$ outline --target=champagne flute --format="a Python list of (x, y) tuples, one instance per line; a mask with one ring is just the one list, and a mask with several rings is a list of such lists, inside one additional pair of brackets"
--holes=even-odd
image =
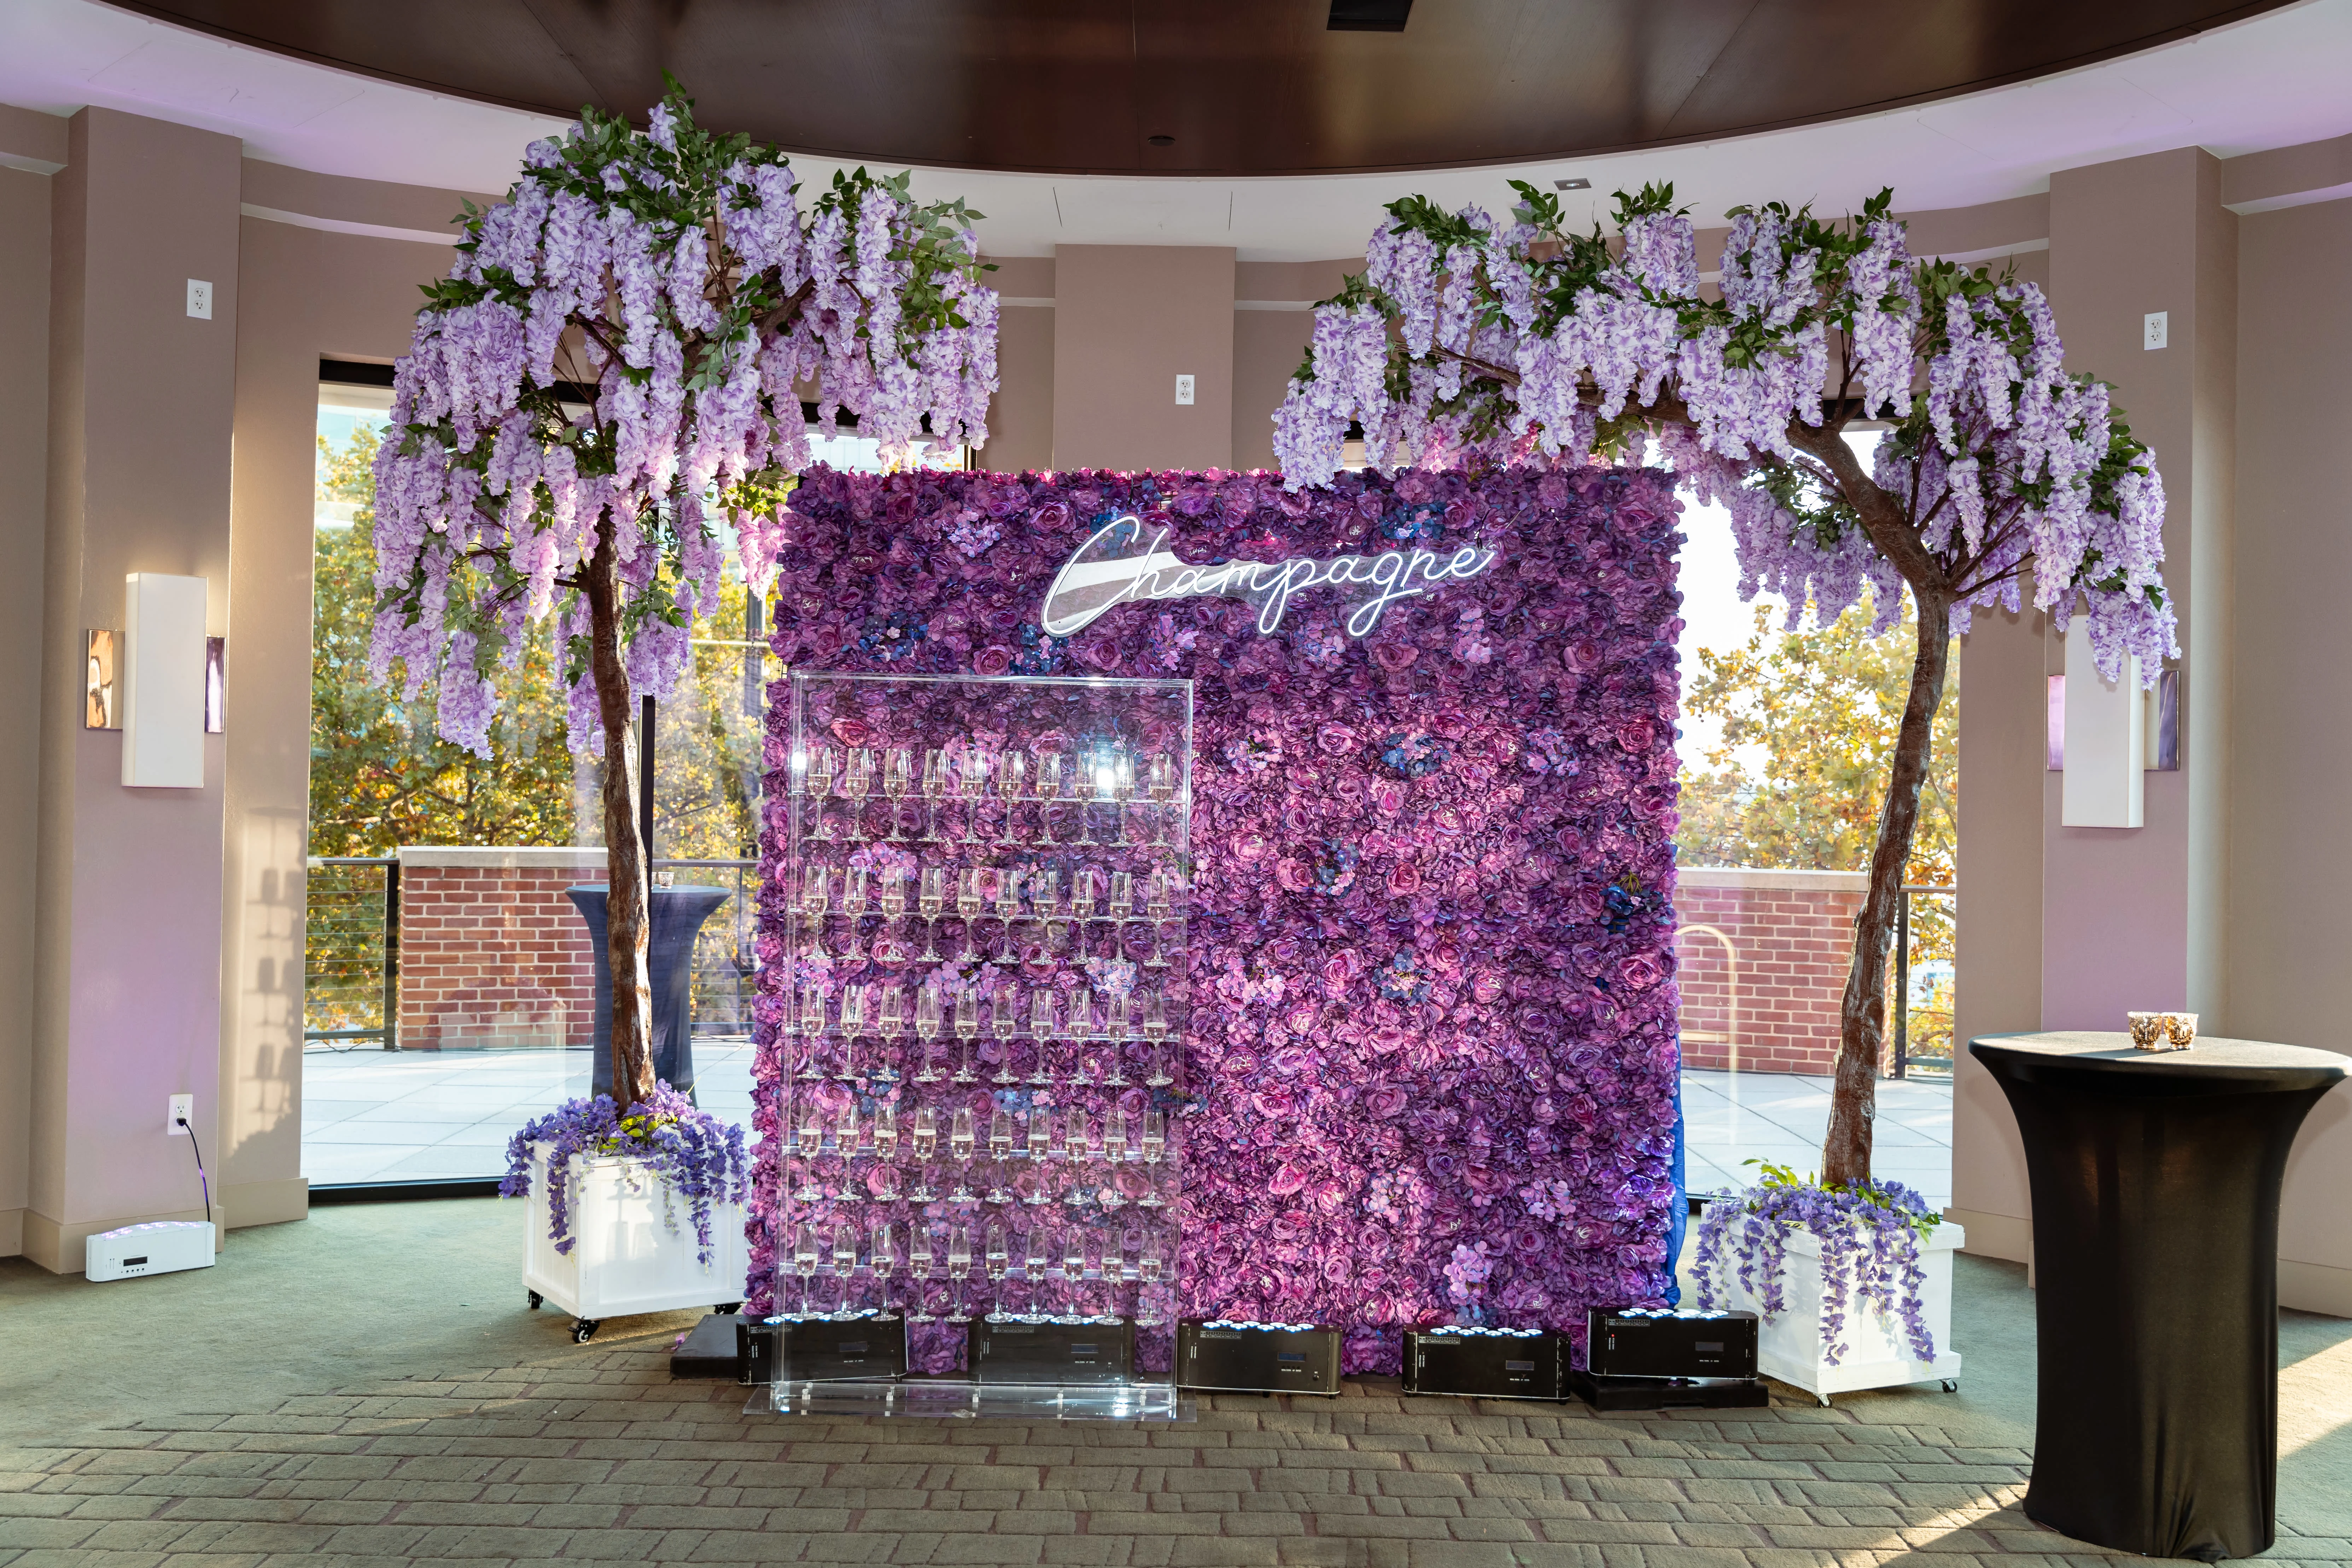
[(1129, 999), (1125, 994), (1113, 994), (1107, 1005), (1108, 1018), (1107, 1029), (1112, 1043), (1108, 1057), (1109, 1073), (1105, 1081), (1108, 1086), (1127, 1088), (1129, 1081), (1125, 1073), (1125, 1053), (1129, 1024)]
[[(903, 989), (895, 984), (882, 988), (877, 1032), (894, 1058), (897, 1055), (897, 1042), (904, 1036), (906, 1026), (903, 1009)], [(898, 1069), (895, 1065), (887, 1069), (891, 1076), (898, 1076)]]
[(794, 1271), (801, 1279), (801, 1298), (800, 1315), (805, 1317), (810, 1313), (810, 1298), (814, 1276), (816, 1272), (819, 1259), (819, 1250), (814, 1226), (807, 1222), (796, 1226), (793, 1249)]
[(811, 932), (812, 942), (808, 957), (822, 962), (830, 958), (822, 946), (824, 922), (830, 909), (830, 879), (828, 868), (823, 866), (809, 866), (803, 870), (802, 910), (804, 923)]
[(1045, 955), (1050, 958), (1054, 951), (1053, 923), (1059, 908), (1059, 871), (1048, 868), (1033, 872), (1030, 880), (1031, 900), (1034, 917), (1041, 927), (1041, 940)]
[(876, 1283), (875, 1300), (877, 1310), (888, 1310), (888, 1279), (895, 1271), (896, 1245), (893, 1226), (886, 1219), (877, 1219), (872, 1225), (869, 1240), (869, 1268)]
[(1064, 1226), (1064, 1272), (1067, 1296), (1068, 1315), (1073, 1321), (1083, 1321), (1086, 1316), (1082, 1309), (1082, 1297), (1087, 1268), (1087, 1236), (1082, 1226), (1072, 1224)]
[(1140, 1143), (1142, 1158), (1153, 1184), (1139, 1203), (1141, 1206), (1155, 1207), (1160, 1205), (1157, 1188), (1158, 1166), (1162, 1163), (1165, 1153), (1165, 1120), (1162, 1111), (1150, 1110), (1144, 1113)]
[(1043, 1222), (1031, 1224), (1026, 1239), (1024, 1274), (1031, 1288), (1029, 1293), (1029, 1314), (1033, 1319), (1042, 1316), (1042, 1298), (1051, 1268), (1051, 1255), (1048, 1233)]
[(820, 1201), (824, 1194), (815, 1180), (815, 1163), (822, 1148), (824, 1130), (820, 1110), (812, 1103), (804, 1108), (793, 1142), (794, 1152), (799, 1155), (800, 1180), (793, 1194), (794, 1202), (808, 1204)]
[(1096, 874), (1092, 866), (1081, 865), (1073, 869), (1069, 922), (1072, 928), (1074, 959), (1083, 962), (1087, 954), (1087, 925), (1093, 920), (1096, 904)]
[(992, 1080), (1000, 1085), (1009, 1085), (1017, 1081), (1012, 1064), (1012, 1045), (1019, 1017), (1015, 989), (1008, 984), (999, 991), (992, 1006), (991, 1028), (999, 1045), (1000, 1058)]
[(1146, 998), (1143, 1028), (1150, 1045), (1150, 1063), (1145, 1082), (1151, 1087), (1164, 1087), (1174, 1081), (1167, 1068), (1165, 1041), (1167, 1026), (1163, 995), (1155, 991)]
[(1092, 1058), (1087, 1047), (1094, 1031), (1093, 1001), (1090, 990), (1081, 989), (1073, 992), (1070, 995), (1066, 1033), (1074, 1044), (1074, 1063), (1071, 1081), (1075, 1084), (1090, 1084), (1094, 1083)]
[(1073, 1110), (1066, 1120), (1066, 1157), (1071, 1168), (1071, 1181), (1064, 1198), (1065, 1206), (1078, 1207), (1086, 1204), (1088, 1196), (1087, 1177), (1085, 1168), (1087, 1161), (1090, 1136), (1087, 1113), (1082, 1110)]
[(1166, 871), (1154, 871), (1148, 879), (1146, 890), (1146, 913), (1151, 925), (1153, 952), (1145, 967), (1167, 968), (1167, 961), (1162, 952), (1161, 928), (1168, 921), (1171, 908), (1172, 878)]
[(937, 1123), (935, 1109), (923, 1105), (916, 1110), (910, 1139), (910, 1152), (915, 1163), (915, 1185), (908, 1194), (909, 1201), (919, 1204), (936, 1201), (937, 1195), (929, 1184), (931, 1163), (937, 1150)]
[(886, 1165), (895, 1162), (898, 1134), (896, 1105), (887, 1102), (877, 1107), (873, 1124), (873, 1139), (876, 1161)]
[(937, 821), (940, 800), (948, 793), (948, 769), (944, 751), (930, 748), (927, 752), (919, 787), (927, 803), (926, 827), (919, 842), (940, 842)]
[(817, 747), (811, 757), (807, 773), (806, 793), (814, 805), (814, 826), (809, 837), (816, 840), (830, 840), (835, 837), (825, 817), (825, 804), (832, 792), (834, 781), (834, 760), (830, 747)]
[(854, 1098), (839, 1115), (835, 1131), (835, 1150), (841, 1167), (842, 1194), (840, 1201), (845, 1204), (855, 1204), (862, 1200), (859, 1184), (856, 1181), (853, 1167), (862, 1138), (862, 1129)]
[(905, 945), (893, 932), (908, 907), (905, 868), (893, 866), (885, 869), (881, 879), (879, 903), (884, 919), (883, 931), (877, 934), (875, 955), (877, 960), (887, 963), (904, 962)]
[(1173, 814), (1171, 805), (1175, 793), (1174, 781), (1175, 772), (1172, 758), (1156, 752), (1150, 759), (1145, 771), (1146, 789), (1150, 799), (1155, 803), (1153, 844), (1167, 847), (1169, 822)]
[(1003, 966), (1013, 962), (1011, 956), (1014, 927), (1019, 916), (1021, 876), (1018, 871), (1008, 868), (999, 871), (995, 904), (1001, 925), (999, 952), (991, 962), (992, 965)]
[(966, 1203), (976, 1201), (969, 1186), (969, 1165), (975, 1149), (975, 1128), (973, 1113), (969, 1105), (956, 1109), (950, 1123), (950, 1153), (956, 1171), (954, 1187), (950, 1195), (950, 1201)]
[(1011, 1201), (1012, 1195), (1006, 1184), (1006, 1176), (1013, 1148), (1013, 1138), (1011, 1117), (1007, 1110), (999, 1108), (992, 1115), (989, 1132), (989, 1152), (995, 1169), (995, 1181), (987, 1196), (988, 1203), (1003, 1205)]
[(973, 991), (968, 988), (958, 994), (953, 1016), (954, 1032), (961, 1047), (959, 1064), (950, 1081), (960, 1084), (970, 1084), (978, 1081), (972, 1058), (973, 1043), (978, 1034), (977, 996)]
[(1019, 842), (1014, 832), (1016, 805), (1025, 790), (1026, 755), (1023, 752), (1007, 750), (998, 761), (998, 792), (1003, 804), (1003, 816), (998, 842), (1000, 846), (1012, 846)]
[(954, 1297), (951, 1313), (946, 1321), (952, 1323), (967, 1323), (971, 1321), (963, 1307), (964, 1283), (970, 1272), (971, 1261), (971, 1250), (969, 1232), (965, 1226), (959, 1225), (951, 1230), (948, 1254), (948, 1272), (954, 1284)]
[(966, 837), (961, 841), (968, 845), (976, 845), (983, 842), (978, 832), (980, 805), (986, 795), (988, 775), (992, 765), (991, 754), (983, 751), (967, 749), (963, 753), (962, 773), (961, 795), (966, 803)]
[(1033, 1107), (1026, 1115), (1025, 1131), (1026, 1156), (1041, 1175), (1039, 1185), (1027, 1201), (1033, 1204), (1046, 1202), (1043, 1175), (1049, 1151), (1051, 1131), (1051, 1113), (1043, 1107)]
[(991, 1282), (991, 1317), (994, 1318), (1003, 1312), (1003, 1283), (1008, 1272), (1009, 1260), (1005, 1232), (1002, 1224), (992, 1223), (986, 1232), (985, 1274)]
[(857, 1076), (855, 1067), (855, 1041), (863, 1029), (867, 988), (864, 984), (845, 986), (840, 1009), (840, 1026), (842, 1040), (841, 1064), (835, 1077), (842, 1081), (855, 1081)]
[(929, 1323), (937, 1321), (936, 1316), (928, 1310), (928, 1286), (934, 1262), (934, 1253), (929, 1226), (919, 1219), (909, 1224), (908, 1268), (912, 1285), (909, 1293), (910, 1310), (907, 1321), (911, 1323)]
[(833, 1240), (832, 1261), (838, 1284), (840, 1306), (838, 1315), (846, 1317), (849, 1313), (852, 1279), (856, 1267), (858, 1249), (856, 1234), (851, 1223), (844, 1219), (836, 1225)]
[(1127, 1125), (1124, 1110), (1114, 1107), (1106, 1117), (1103, 1126), (1103, 1155), (1106, 1165), (1101, 1202), (1106, 1210), (1116, 1210), (1123, 1206), (1125, 1199), (1118, 1182), (1119, 1168), (1125, 1162), (1128, 1151)]
[(1054, 1000), (1050, 989), (1041, 986), (1032, 992), (1031, 1033), (1034, 1041), (1034, 1055), (1029, 1081), (1034, 1085), (1049, 1085), (1051, 1080), (1048, 1058), (1048, 1044), (1054, 1029)]
[(1128, 834), (1128, 804), (1134, 793), (1134, 770), (1132, 757), (1123, 745), (1114, 750), (1111, 760), (1110, 794), (1115, 807), (1118, 831), (1113, 844), (1118, 847), (1131, 847), (1134, 842)]
[(935, 866), (922, 868), (919, 892), (919, 911), (927, 922), (926, 949), (919, 962), (937, 963), (943, 960), (936, 949), (937, 927), (945, 907), (946, 868)]
[(847, 765), (840, 782), (840, 792), (852, 802), (850, 839), (854, 842), (866, 842), (863, 827), (863, 803), (871, 787), (873, 761), (871, 748), (858, 747), (851, 750)]
[(1076, 760), (1076, 774), (1072, 781), (1073, 795), (1076, 797), (1081, 833), (1075, 842), (1077, 847), (1094, 847), (1096, 843), (1091, 835), (1092, 807), (1102, 800), (1105, 786), (1100, 754), (1090, 757), (1080, 752)]
[(892, 841), (904, 841), (901, 814), (905, 798), (913, 787), (911, 752), (904, 747), (890, 749), (886, 757), (883, 781), (884, 790), (890, 802), (891, 830), (887, 837)]
[(868, 904), (868, 871), (863, 868), (852, 867), (845, 869), (842, 895), (842, 909), (850, 919), (848, 948), (840, 955), (845, 962), (861, 962), (865, 956), (861, 942), (862, 920)]
[(804, 988), (802, 994), (801, 1029), (804, 1043), (801, 1068), (796, 1075), (802, 1080), (820, 1079), (824, 1075), (817, 1057), (826, 1026), (824, 999), (822, 990), (813, 985)]
[(1139, 1326), (1156, 1326), (1160, 1321), (1156, 1308), (1146, 1304), (1145, 1294), (1148, 1289), (1157, 1295), (1156, 1288), (1164, 1270), (1164, 1258), (1157, 1228), (1146, 1232), (1139, 1261), (1138, 1314), (1137, 1321)]
[(974, 924), (985, 902), (982, 886), (982, 868), (964, 868), (959, 878), (956, 909), (962, 923), (964, 950), (960, 961), (969, 963), (977, 956), (974, 942)]
[(1063, 759), (1058, 752), (1039, 753), (1036, 763), (1036, 787), (1039, 805), (1039, 842), (1041, 846), (1053, 846), (1055, 842), (1050, 831), (1050, 808), (1059, 801), (1063, 774)]
[(942, 1076), (934, 1065), (932, 1044), (940, 1035), (942, 1024), (940, 1000), (936, 986), (925, 985), (919, 994), (916, 1013), (916, 1033), (922, 1043), (919, 1048), (921, 1059), (913, 1081), (921, 1084), (938, 1083)]

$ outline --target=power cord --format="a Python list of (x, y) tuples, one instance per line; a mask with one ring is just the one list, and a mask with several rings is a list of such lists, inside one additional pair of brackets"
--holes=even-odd
[(178, 1124), (189, 1136), (204, 1193), (204, 1199), (207, 1224), (211, 1223), (208, 1177), (205, 1173), (201, 1155), (201, 1150), (191, 1124), (185, 1116), (174, 1118)]

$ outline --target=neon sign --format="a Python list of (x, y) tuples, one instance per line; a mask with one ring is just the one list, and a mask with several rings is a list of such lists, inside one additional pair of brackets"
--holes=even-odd
[(1278, 629), (1293, 596), (1315, 586), (1339, 586), (1369, 591), (1346, 621), (1349, 635), (1362, 638), (1374, 629), (1390, 604), (1481, 574), (1497, 559), (1496, 552), (1465, 544), (1447, 554), (1419, 548), (1318, 560), (1298, 557), (1274, 563), (1238, 560), (1205, 566), (1187, 564), (1164, 546), (1171, 530), (1161, 528), (1139, 552), (1130, 547), (1145, 537), (1142, 521), (1131, 514), (1110, 521), (1082, 543), (1055, 575), (1041, 608), (1040, 626), (1048, 635), (1069, 637), (1119, 604), (1202, 596), (1236, 596), (1258, 605), (1258, 631), (1269, 635)]

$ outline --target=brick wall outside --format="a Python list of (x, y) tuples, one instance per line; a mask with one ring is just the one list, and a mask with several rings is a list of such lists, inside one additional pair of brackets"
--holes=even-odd
[(602, 849), (402, 848), (398, 1044), (404, 1049), (587, 1046), (593, 1043), (594, 965), (588, 929), (564, 892), (570, 887), (604, 881)]
[[(1684, 1064), (1687, 1067), (1821, 1075), (1832, 1071), (1838, 1047), (1840, 1003), (1851, 959), (1854, 919), (1862, 905), (1864, 877), (1861, 873), (1685, 868), (1679, 871), (1675, 900)], [(1737, 1060), (1728, 1043), (1732, 972), (1723, 942), (1695, 926), (1723, 931), (1737, 951)]]

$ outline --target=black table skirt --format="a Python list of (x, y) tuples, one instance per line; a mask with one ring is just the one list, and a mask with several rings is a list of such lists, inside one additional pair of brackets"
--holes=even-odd
[(2276, 1462), (2277, 1237), (2282, 1176), (2294, 1136), (2310, 1108), (2345, 1076), (2346, 1059), (2330, 1052), (2238, 1041), (2202, 1041), (2186, 1052), (2141, 1053), (2121, 1034), (2073, 1033), (1979, 1037), (1969, 1046), (2006, 1092), (2020, 1125), (2031, 1178), (2039, 1340), (2038, 1433), (2025, 1513), (2070, 1537), (2121, 1551), (2208, 1561), (2256, 1554), (2273, 1545)]
[[(652, 1022), (652, 1051), (655, 1078), (683, 1093), (692, 1092), (696, 1073), (692, 1052), (691, 961), (699, 931), (707, 918), (733, 895), (722, 889), (696, 885), (652, 888), (647, 946)], [(597, 885), (572, 887), (566, 892), (590, 930), (595, 963), (593, 1095), (611, 1094), (614, 1076), (612, 1056), (612, 980), (608, 952), (607, 887)]]

